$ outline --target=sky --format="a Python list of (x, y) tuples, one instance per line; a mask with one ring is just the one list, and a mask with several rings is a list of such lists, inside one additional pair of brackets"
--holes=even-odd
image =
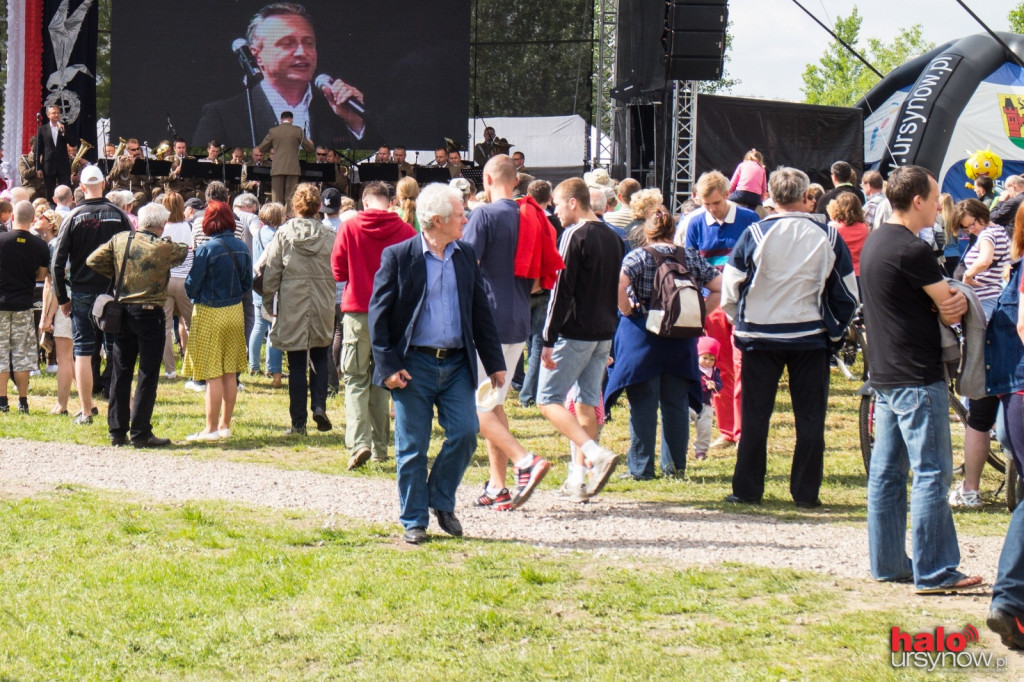
[[(731, 77), (743, 81), (728, 94), (737, 96), (802, 101), (802, 74), (807, 64), (818, 62), (832, 38), (791, 0), (729, 0), (732, 37), (731, 59), (727, 67)], [(901, 28), (922, 24), (924, 38), (938, 46), (950, 40), (985, 31), (955, 0), (863, 0), (853, 3), (848, 0), (800, 0), (801, 4), (828, 26), (832, 27), (836, 16), (847, 16), (855, 3), (863, 20), (858, 47), (863, 49), (869, 37), (891, 41)], [(966, 4), (994, 31), (1007, 31), (1009, 12), (1020, 0), (965, 0)]]

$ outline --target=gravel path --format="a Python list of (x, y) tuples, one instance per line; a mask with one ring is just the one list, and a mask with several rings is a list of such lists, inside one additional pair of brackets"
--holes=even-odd
[[(460, 487), (457, 513), (470, 537), (518, 541), (559, 550), (586, 550), (601, 554), (666, 558), (676, 567), (730, 562), (806, 570), (847, 578), (867, 578), (867, 540), (865, 524), (777, 521), (769, 517), (719, 512), (661, 503), (638, 502), (605, 495), (585, 505), (571, 503), (550, 490), (538, 490), (524, 509), (509, 515), (471, 507), (476, 487)], [(0, 493), (22, 495), (49, 489), (60, 483), (72, 483), (110, 490), (130, 491), (164, 502), (211, 499), (276, 508), (296, 508), (376, 523), (397, 524), (398, 504), (394, 481), (283, 470), (269, 466), (163, 455), (151, 452), (6, 439), (0, 442)], [(999, 537), (961, 537), (962, 570), (993, 580), (1003, 539)]]

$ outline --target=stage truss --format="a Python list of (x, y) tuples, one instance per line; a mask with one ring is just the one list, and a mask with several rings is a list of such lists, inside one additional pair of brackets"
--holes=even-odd
[(692, 81), (672, 81), (673, 97), (672, 122), (673, 129), (672, 140), (672, 176), (669, 209), (674, 213), (678, 212), (684, 203), (690, 198), (695, 180), (695, 157), (697, 106), (697, 81)]
[(618, 0), (596, 0), (598, 7), (595, 16), (595, 33), (597, 41), (597, 60), (595, 66), (595, 101), (594, 140), (587, 140), (587, 157), (593, 150), (594, 158), (588, 158), (587, 166), (592, 169), (599, 166), (608, 169), (614, 163), (616, 139), (614, 122), (616, 107), (610, 93), (615, 84), (615, 55)]

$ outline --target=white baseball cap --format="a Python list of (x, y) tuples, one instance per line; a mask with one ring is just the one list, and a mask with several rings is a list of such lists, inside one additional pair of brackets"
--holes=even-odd
[(82, 184), (91, 185), (102, 183), (104, 180), (104, 176), (101, 170), (97, 166), (92, 165), (88, 166), (82, 171), (80, 181)]
[(479, 412), (490, 412), (498, 405), (501, 399), (501, 394), (499, 390), (495, 389), (489, 379), (485, 379), (478, 387), (476, 394), (476, 407)]

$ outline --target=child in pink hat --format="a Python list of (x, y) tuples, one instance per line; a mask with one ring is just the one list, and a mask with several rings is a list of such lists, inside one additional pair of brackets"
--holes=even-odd
[(712, 403), (712, 398), (722, 387), (722, 381), (720, 373), (716, 365), (721, 344), (714, 338), (703, 336), (697, 342), (698, 362), (700, 373), (702, 400), (702, 410), (698, 413), (690, 408), (690, 420), (695, 423), (696, 436), (694, 440), (695, 460), (700, 461), (705, 460), (711, 439), (714, 413)]

